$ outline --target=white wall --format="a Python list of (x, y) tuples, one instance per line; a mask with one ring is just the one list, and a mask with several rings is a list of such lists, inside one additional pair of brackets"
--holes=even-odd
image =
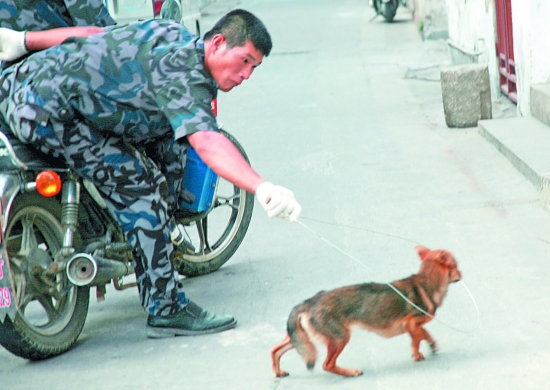
[(448, 30), (447, 13), (446, 0), (422, 0), (417, 2), (418, 8), (415, 9), (415, 19), (423, 21), (423, 39), (445, 39), (448, 35)]
[(550, 83), (550, 45), (548, 42), (550, 35), (550, 1), (546, 0), (536, 0), (532, 6), (531, 13), (532, 16), (530, 25), (532, 33), (531, 39), (532, 65), (532, 84)]
[(530, 115), (530, 88), (531, 84), (550, 83), (550, 46), (547, 42), (550, 34), (550, 2), (547, 0), (512, 0), (512, 4), (514, 35), (514, 54), (516, 62), (516, 73), (518, 77), (518, 93), (519, 109), (522, 115)]
[[(511, 0), (512, 7), (514, 51), (516, 67), (518, 94), (518, 109), (521, 115), (530, 115), (530, 84), (546, 83), (550, 82), (550, 45), (546, 42), (550, 34), (550, 0)], [(495, 0), (446, 0), (449, 29), (449, 40), (465, 52), (472, 54), (481, 53), (478, 57), (465, 54), (456, 49), (450, 48), (455, 63), (475, 62), (488, 65), (491, 81), (491, 91), (494, 98), (500, 94), (499, 83), (498, 63), (496, 55), (495, 43), (496, 37)]]

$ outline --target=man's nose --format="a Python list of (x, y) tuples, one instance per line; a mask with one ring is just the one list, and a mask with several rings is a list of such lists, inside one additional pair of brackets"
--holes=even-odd
[(249, 79), (253, 71), (253, 68), (246, 68), (248, 69), (243, 69), (240, 73), (240, 77), (244, 80), (245, 80)]

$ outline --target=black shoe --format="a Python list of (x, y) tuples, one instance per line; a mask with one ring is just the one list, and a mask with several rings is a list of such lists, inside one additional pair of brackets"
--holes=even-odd
[(166, 316), (153, 316), (149, 315), (147, 321), (147, 336), (151, 338), (161, 338), (177, 336), (189, 336), (207, 334), (219, 332), (230, 329), (236, 326), (237, 321), (231, 315), (224, 315), (220, 316), (209, 312), (190, 301), (186, 307), (181, 312)]

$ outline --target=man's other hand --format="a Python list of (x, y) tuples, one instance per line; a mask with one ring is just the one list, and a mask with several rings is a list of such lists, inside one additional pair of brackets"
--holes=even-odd
[(5, 28), (0, 28), (0, 61), (12, 61), (17, 59), (28, 53), (25, 43), (25, 38), (26, 32), (20, 32)]

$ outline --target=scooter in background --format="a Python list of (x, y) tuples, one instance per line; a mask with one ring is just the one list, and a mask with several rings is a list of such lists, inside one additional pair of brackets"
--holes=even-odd
[(399, 5), (411, 9), (414, 14), (414, 0), (369, 0), (370, 5), (373, 7), (376, 12), (376, 16), (381, 15), (383, 16), (385, 20), (389, 23), (393, 21), (397, 12)]

